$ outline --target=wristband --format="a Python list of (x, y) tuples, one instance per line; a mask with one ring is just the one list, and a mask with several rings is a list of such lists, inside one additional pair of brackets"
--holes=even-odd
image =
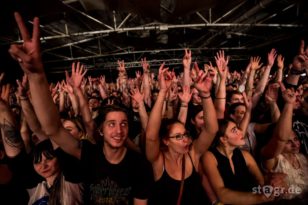
[(199, 93), (199, 97), (202, 99), (206, 99), (211, 97), (211, 95), (210, 94), (206, 96), (200, 95)]
[(26, 96), (20, 96), (19, 99), (19, 100), (23, 101), (21, 100), (28, 100), (28, 97)]

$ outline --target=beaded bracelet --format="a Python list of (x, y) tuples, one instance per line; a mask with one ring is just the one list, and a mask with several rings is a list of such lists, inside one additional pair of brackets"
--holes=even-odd
[(198, 96), (202, 99), (206, 99), (211, 97), (211, 95), (205, 96), (200, 95)]

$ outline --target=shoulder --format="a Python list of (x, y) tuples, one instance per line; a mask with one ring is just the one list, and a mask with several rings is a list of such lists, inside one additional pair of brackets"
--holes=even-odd
[(207, 151), (203, 154), (202, 158), (203, 164), (209, 165), (207, 164), (216, 165), (218, 164), (218, 163), (215, 156), (212, 151)]

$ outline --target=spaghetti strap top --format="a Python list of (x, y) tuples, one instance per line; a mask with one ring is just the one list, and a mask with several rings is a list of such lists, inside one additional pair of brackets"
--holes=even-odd
[[(169, 176), (166, 170), (165, 165), (165, 158), (163, 154), (163, 173), (160, 179), (155, 182), (152, 196), (149, 200), (149, 205), (176, 205), (181, 185), (181, 180), (176, 180)], [(193, 170), (191, 175), (184, 180), (184, 186), (181, 205), (191, 205), (210, 204), (206, 194), (202, 186), (201, 178), (195, 169), (191, 156), (189, 155), (190, 160), (193, 166)]]

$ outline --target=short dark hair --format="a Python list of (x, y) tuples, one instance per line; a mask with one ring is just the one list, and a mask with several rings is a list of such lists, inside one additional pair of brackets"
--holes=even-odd
[(231, 104), (228, 110), (228, 115), (233, 114), (234, 114), (236, 109), (238, 106), (242, 106), (246, 107), (247, 106), (243, 103), (237, 102), (239, 103), (235, 103)]
[(57, 156), (53, 148), (51, 141), (48, 139), (37, 144), (33, 149), (32, 158), (33, 156), (33, 163), (36, 164), (41, 162), (42, 158), (42, 153), (47, 159), (51, 159)]
[(102, 106), (99, 110), (99, 114), (97, 122), (100, 124), (98, 124), (99, 128), (100, 126), (106, 119), (107, 114), (111, 112), (121, 112), (125, 113), (125, 114), (128, 118), (128, 113), (127, 109), (121, 106), (117, 105), (104, 105), (106, 106)]

